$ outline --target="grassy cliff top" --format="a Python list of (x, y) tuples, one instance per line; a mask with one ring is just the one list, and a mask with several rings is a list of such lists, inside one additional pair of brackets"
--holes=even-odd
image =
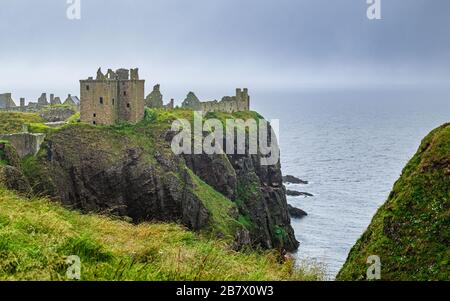
[(283, 264), (279, 264), (275, 253), (254, 251), (238, 252), (230, 250), (226, 243), (219, 240), (208, 240), (183, 228), (179, 225), (158, 223), (135, 225), (122, 221), (98, 215), (85, 215), (65, 209), (57, 204), (44, 199), (27, 199), (0, 187), (0, 280), (66, 280), (66, 271), (68, 266), (65, 262), (67, 256), (78, 255), (81, 259), (81, 280), (313, 280), (321, 277), (321, 271), (313, 269), (306, 271), (294, 267), (294, 263), (290, 260)]
[(352, 249), (344, 266), (337, 277), (338, 280), (362, 280), (366, 278), (367, 258), (372, 255), (378, 255), (381, 260), (381, 274), (382, 280), (450, 280), (450, 128), (450, 124), (446, 124), (431, 132), (423, 141), (418, 151), (405, 168), (400, 178), (396, 183), (387, 201), (378, 211), (367, 230)]
[(37, 114), (33, 113), (9, 112), (0, 112), (0, 134), (8, 134), (20, 132), (22, 131), (22, 126), (25, 124), (38, 123), (42, 123), (46, 122)]
[[(295, 268), (292, 259), (280, 264), (277, 252), (252, 250), (237, 252), (231, 250), (229, 237), (234, 236), (236, 228), (252, 227), (246, 216), (238, 215), (237, 205), (204, 182), (189, 170), (192, 192), (203, 204), (210, 214), (212, 223), (209, 228), (196, 234), (178, 225), (170, 223), (150, 223), (135, 225), (120, 220), (98, 215), (86, 215), (66, 209), (59, 205), (46, 199), (27, 199), (0, 187), (0, 280), (64, 280), (68, 265), (64, 262), (67, 256), (79, 255), (82, 262), (82, 280), (314, 280), (322, 277), (322, 272), (313, 266), (303, 269)], [(142, 150), (144, 161), (163, 175), (177, 177), (186, 166), (172, 158), (173, 154), (164, 135), (176, 118), (193, 119), (193, 111), (178, 109), (169, 111), (147, 109), (145, 119), (135, 125), (123, 123), (110, 126), (94, 126), (76, 122), (77, 115), (71, 118), (71, 124), (56, 128), (47, 128), (37, 114), (10, 113), (0, 116), (8, 125), (12, 119), (18, 126), (8, 126), (4, 131), (11, 132), (20, 131), (24, 123), (29, 125), (29, 131), (47, 133), (47, 139), (64, 148), (64, 160), (79, 164), (79, 151), (106, 154), (92, 166), (107, 161), (106, 167), (121, 161), (127, 148), (136, 148)], [(47, 153), (44, 148), (37, 156), (27, 156), (22, 163), (23, 170), (29, 180), (41, 179), (38, 174), (44, 170), (38, 160)], [(261, 119), (260, 115), (254, 112), (241, 112), (233, 114), (219, 113), (209, 113), (206, 117), (214, 117), (222, 121), (226, 119)], [(38, 183), (46, 188), (50, 187), (46, 181)], [(224, 156), (224, 164), (228, 162)]]
[[(150, 109), (146, 108), (145, 119), (135, 125), (125, 123), (112, 126), (108, 126), (105, 128), (122, 128), (130, 130), (134, 130), (151, 125), (154, 129), (158, 129), (170, 128), (172, 122), (178, 119), (185, 119), (193, 123), (194, 113), (192, 110), (178, 108), (173, 110), (157, 109)], [(10, 112), (0, 112), (0, 134), (9, 134), (21, 132), (23, 125), (27, 125), (30, 132), (35, 133), (50, 133), (58, 130), (58, 128), (50, 128), (44, 124), (45, 120), (36, 113)], [(214, 112), (207, 113), (202, 116), (205, 118), (214, 118), (220, 120), (225, 126), (225, 120), (230, 119), (240, 119), (244, 120), (251, 119), (263, 119), (263, 117), (256, 112), (252, 111), (247, 111), (243, 112), (230, 113)], [(66, 120), (69, 124), (75, 125), (80, 117), (80, 113), (78, 112)], [(104, 128), (104, 126), (96, 126)], [(64, 126), (59, 127), (63, 128)]]

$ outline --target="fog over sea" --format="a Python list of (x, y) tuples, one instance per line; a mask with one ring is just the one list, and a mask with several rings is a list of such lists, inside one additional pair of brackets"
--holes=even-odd
[(409, 88), (380, 91), (336, 91), (285, 93), (252, 93), (252, 109), (258, 111), (268, 119), (280, 119), (280, 139), (282, 170), (285, 175), (290, 174), (311, 182), (307, 185), (286, 185), (290, 189), (312, 193), (314, 198), (288, 197), (289, 203), (306, 211), (310, 215), (300, 220), (294, 218), (292, 222), (297, 238), (301, 244), (295, 256), (300, 261), (305, 259), (314, 260), (324, 265), (330, 279), (334, 278), (344, 263), (351, 248), (367, 227), (376, 211), (386, 200), (395, 182), (399, 177), (404, 166), (416, 151), (421, 141), (430, 131), (446, 122), (450, 122), (450, 90), (440, 90)]

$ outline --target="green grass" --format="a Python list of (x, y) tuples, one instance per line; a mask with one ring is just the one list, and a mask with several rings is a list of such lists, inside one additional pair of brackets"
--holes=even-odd
[(46, 125), (42, 123), (29, 123), (28, 126), (28, 131), (31, 133), (37, 133), (48, 134), (54, 132), (55, 132), (62, 127), (53, 128)]
[[(38, 113), (32, 113), (10, 112), (0, 112), (0, 134), (9, 134), (18, 133), (22, 132), (24, 125), (27, 126), (29, 133), (42, 133), (47, 134), (55, 132), (60, 129), (64, 128), (64, 125), (59, 127), (50, 127), (44, 124), (46, 121), (40, 117)], [(76, 113), (67, 120), (68, 123), (76, 123), (76, 120), (80, 117), (79, 113)], [(58, 107), (65, 107), (62, 105), (58, 105)]]
[[(210, 227), (203, 232), (213, 237), (222, 236), (228, 240), (232, 240), (237, 229), (251, 226), (248, 218), (243, 224), (239, 220), (238, 209), (234, 203), (205, 183), (186, 167), (183, 160), (176, 161), (169, 144), (165, 139), (160, 139), (164, 129), (160, 127), (163, 121), (153, 122), (153, 116), (135, 125), (122, 123), (111, 126), (93, 126), (81, 123), (66, 125), (63, 130), (56, 130), (46, 138), (57, 144), (67, 146), (64, 151), (65, 157), (68, 162), (77, 162), (79, 154), (75, 149), (77, 144), (83, 143), (87, 152), (103, 150), (107, 152), (100, 158), (112, 165), (121, 160), (126, 147), (135, 147), (143, 150), (143, 158), (163, 175), (168, 172), (157, 161), (156, 156), (174, 164), (173, 173), (174, 177), (180, 176), (181, 171), (187, 170), (191, 177), (193, 185), (193, 192), (203, 203), (205, 207), (211, 215)], [(49, 178), (50, 175), (61, 171), (49, 170), (40, 162), (45, 161), (46, 150), (42, 149), (37, 156), (29, 156), (23, 159), (22, 165), (25, 174), (35, 191), (39, 191), (43, 195), (50, 195), (54, 197), (53, 193), (56, 189)], [(161, 111), (165, 119), (169, 115), (167, 111)]]
[[(252, 229), (252, 223), (248, 215), (238, 213), (237, 205), (205, 183), (189, 170), (193, 186), (192, 191), (203, 203), (210, 214), (211, 220), (210, 228), (195, 234), (179, 225), (162, 223), (133, 225), (123, 221), (96, 215), (85, 215), (65, 209), (45, 198), (28, 200), (0, 187), (0, 280), (66, 280), (65, 274), (67, 267), (66, 256), (77, 255), (82, 259), (82, 280), (314, 280), (322, 277), (321, 269), (314, 266), (296, 269), (292, 260), (280, 265), (277, 251), (248, 250), (241, 252), (231, 250), (230, 245), (236, 229), (243, 228)], [(79, 155), (73, 145), (83, 142), (89, 151), (108, 150), (101, 159), (112, 164), (121, 158), (125, 147), (138, 147), (144, 150), (145, 158), (155, 168), (161, 168), (154, 155), (157, 151), (158, 158), (172, 161), (170, 145), (163, 136), (175, 119), (182, 118), (192, 121), (193, 111), (177, 109), (175, 110), (146, 110), (145, 119), (135, 125), (123, 123), (112, 126), (93, 126), (76, 122), (78, 114), (69, 120), (69, 125), (54, 129), (47, 128), (39, 119), (25, 121), (22, 115), (21, 122), (29, 124), (31, 132), (45, 132), (54, 143), (69, 145), (63, 154), (67, 160), (77, 162)], [(47, 153), (44, 146), (37, 156), (28, 156), (22, 160), (23, 171), (36, 191), (51, 195), (54, 188), (48, 178), (52, 171), (39, 163)], [(257, 113), (248, 112), (232, 114), (213, 113), (218, 119), (253, 116)], [(181, 159), (174, 171), (186, 169)], [(256, 193), (256, 187), (251, 187), (250, 192)]]
[(69, 124), (73, 123), (77, 123), (77, 120), (80, 119), (80, 112), (78, 112), (76, 113), (67, 119), (66, 122), (70, 123)]
[(9, 141), (4, 140), (0, 140), (0, 166), (6, 165), (10, 165), (16, 167), (20, 167), (20, 160), (17, 155), (16, 151)]
[(313, 266), (302, 269), (294, 267), (294, 263), (289, 260), (283, 264), (279, 264), (276, 253), (272, 252), (253, 251), (239, 252), (232, 251), (224, 241), (207, 239), (202, 236), (191, 232), (178, 225), (161, 223), (135, 225), (122, 221), (98, 215), (83, 215), (77, 212), (68, 210), (45, 199), (26, 199), (0, 187), (0, 280), (66, 280), (67, 256), (76, 255), (81, 258), (81, 280), (268, 280), (316, 280), (322, 277), (322, 270)]
[(72, 106), (68, 105), (61, 104), (58, 104), (54, 105), (49, 105), (43, 108), (41, 111), (51, 111), (53, 109), (72, 109)]
[(423, 141), (418, 151), (404, 169), (401, 177), (396, 183), (387, 201), (378, 211), (367, 230), (352, 249), (346, 263), (336, 279), (342, 280), (365, 280), (367, 267), (366, 260), (371, 254), (380, 256), (382, 267), (382, 280), (450, 280), (450, 149), (450, 124), (446, 124), (431, 132)]
[[(151, 109), (147, 108), (145, 121), (154, 124), (164, 125), (170, 127), (173, 121), (177, 119), (185, 119), (189, 121), (192, 126), (194, 118), (194, 112), (191, 110), (178, 108), (173, 110), (155, 109)], [(216, 112), (212, 112), (203, 114), (204, 119), (218, 119), (224, 126), (227, 119), (243, 119), (241, 120), (253, 119), (257, 121), (260, 119), (264, 119), (261, 115), (256, 112), (252, 111), (245, 111), (241, 112), (231, 113)]]
[(23, 126), (31, 123), (43, 123), (45, 122), (38, 114), (32, 113), (6, 112), (0, 112), (0, 134), (8, 134), (22, 132)]
[(228, 239), (233, 239), (237, 229), (246, 227), (238, 220), (233, 218), (232, 215), (237, 215), (238, 210), (235, 204), (227, 198), (197, 177), (192, 171), (188, 169), (190, 175), (194, 186), (194, 193), (202, 202), (212, 217), (210, 233), (215, 235), (219, 234), (223, 235)]
[(8, 165), (9, 163), (9, 161), (6, 156), (6, 147), (8, 147), (10, 141), (0, 140), (0, 166), (4, 165)]

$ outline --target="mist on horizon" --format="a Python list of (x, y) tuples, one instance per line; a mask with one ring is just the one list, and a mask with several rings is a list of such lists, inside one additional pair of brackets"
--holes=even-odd
[(3, 0), (0, 15), (0, 38), (4, 42), (0, 52), (0, 93), (11, 92), (17, 104), (19, 97), (26, 97), (27, 101), (35, 101), (42, 92), (53, 93), (64, 99), (68, 93), (79, 95), (79, 80), (95, 75), (97, 69), (139, 68), (141, 78), (146, 80), (146, 94), (150, 92), (153, 85), (159, 83), (166, 100), (174, 97), (178, 104), (189, 91), (194, 91), (202, 99), (210, 100), (233, 94), (236, 87), (248, 87), (251, 93), (269, 91), (304, 91), (330, 89), (365, 89), (420, 86), (425, 87), (444, 87), (450, 84), (450, 21), (446, 15), (450, 7), (450, 2), (443, 0), (382, 0), (382, 20), (369, 20), (366, 15), (367, 5), (365, 0), (274, 0), (266, 1), (248, 0), (206, 1), (159, 0), (153, 1), (81, 0), (81, 20), (69, 20), (66, 15), (67, 5), (66, 0)]

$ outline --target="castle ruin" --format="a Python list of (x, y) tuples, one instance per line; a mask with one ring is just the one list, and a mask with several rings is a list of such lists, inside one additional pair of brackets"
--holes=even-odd
[(63, 102), (62, 102), (60, 97), (55, 96), (54, 94), (50, 94), (50, 101), (47, 100), (47, 93), (42, 93), (36, 102), (29, 101), (27, 105), (25, 98), (20, 98), (19, 106), (16, 106), (11, 93), (5, 93), (0, 95), (0, 111), (23, 112), (39, 112), (45, 109), (53, 107), (62, 105), (67, 107), (71, 107), (75, 111), (79, 111), (80, 107), (80, 101), (77, 96), (73, 96), (69, 94), (67, 99)]
[(153, 91), (146, 97), (145, 102), (146, 107), (151, 108), (157, 108), (166, 109), (171, 110), (169, 109), (174, 109), (174, 99), (171, 99), (169, 103), (165, 105), (164, 106), (163, 96), (160, 90), (160, 85), (158, 84), (153, 87)]
[[(121, 122), (137, 123), (144, 118), (145, 107), (170, 110), (175, 108), (173, 97), (168, 104), (164, 104), (163, 97), (159, 84), (155, 85), (152, 92), (144, 99), (145, 81), (139, 79), (138, 69), (119, 69), (115, 71), (109, 68), (105, 75), (99, 67), (95, 80), (92, 76), (85, 80), (80, 80), (80, 98), (69, 94), (64, 102), (52, 93), (47, 100), (47, 93), (42, 93), (36, 102), (29, 102), (27, 106), (24, 98), (20, 98), (20, 106), (16, 106), (10, 93), (0, 94), (0, 111), (40, 112), (49, 108), (58, 108), (61, 104), (65, 107), (70, 107), (75, 111), (80, 111), (80, 120), (85, 123), (96, 125), (111, 125)], [(250, 110), (250, 98), (247, 87), (243, 89), (237, 88), (235, 96), (225, 96), (219, 101), (200, 101), (193, 92), (189, 92), (182, 104), (181, 108), (206, 112), (222, 112), (231, 113)]]
[(250, 98), (247, 88), (241, 89), (237, 88), (235, 96), (227, 96), (223, 97), (221, 101), (216, 100), (212, 101), (201, 102), (193, 92), (189, 92), (186, 98), (182, 103), (182, 107), (207, 113), (208, 112), (221, 112), (232, 113), (242, 111), (250, 111)]
[(6, 110), (6, 111), (15, 109), (16, 107), (16, 105), (13, 99), (12, 98), (12, 94), (10, 93), (3, 93), (5, 94), (0, 94), (0, 110)]
[(99, 68), (96, 78), (91, 77), (86, 80), (80, 80), (80, 94), (81, 98), (80, 117), (81, 121), (87, 123), (95, 125), (111, 125), (120, 122), (125, 122), (136, 123), (143, 119), (144, 115), (144, 92), (145, 80), (139, 80), (138, 69), (119, 69), (114, 72), (110, 68), (105, 76)]

